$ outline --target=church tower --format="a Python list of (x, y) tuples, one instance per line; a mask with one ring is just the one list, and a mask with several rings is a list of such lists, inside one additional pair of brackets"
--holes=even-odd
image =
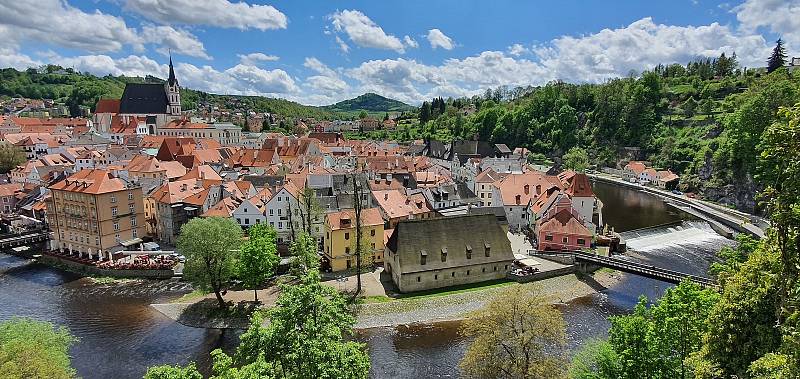
[(180, 116), (181, 114), (180, 87), (174, 73), (173, 65), (172, 60), (170, 55), (169, 64), (169, 75), (168, 80), (165, 86), (168, 101), (168, 105), (167, 114), (174, 116)]

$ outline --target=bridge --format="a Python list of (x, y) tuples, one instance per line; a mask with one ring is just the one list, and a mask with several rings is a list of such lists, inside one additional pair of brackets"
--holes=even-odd
[(688, 279), (706, 288), (717, 288), (717, 284), (714, 280), (707, 278), (645, 264), (587, 253), (579, 252), (572, 252), (575, 264), (582, 263), (605, 267), (632, 274), (650, 278), (670, 283), (677, 284), (686, 279)]
[(50, 232), (46, 230), (36, 231), (25, 232), (13, 235), (0, 236), (0, 249), (10, 249), (12, 248), (35, 243), (44, 242), (50, 239)]

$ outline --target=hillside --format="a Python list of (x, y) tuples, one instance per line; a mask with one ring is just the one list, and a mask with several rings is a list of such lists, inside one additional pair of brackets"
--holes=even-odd
[(353, 99), (345, 100), (322, 108), (337, 112), (355, 112), (363, 110), (369, 112), (402, 112), (415, 110), (416, 108), (402, 102), (384, 97), (374, 93), (366, 93)]
[[(37, 69), (21, 71), (11, 68), (0, 69), (0, 96), (23, 97), (34, 99), (53, 99), (68, 106), (73, 115), (80, 115), (80, 106), (93, 109), (98, 99), (105, 98), (120, 99), (126, 83), (140, 82), (160, 82), (164, 80), (153, 77), (95, 76), (90, 74), (77, 72), (69, 68), (65, 69), (59, 66), (52, 65)], [(331, 110), (320, 107), (309, 106), (286, 100), (256, 96), (216, 95), (201, 91), (182, 88), (182, 105), (184, 109), (196, 109), (201, 106), (216, 106), (234, 110), (250, 110), (258, 112), (267, 112), (290, 118), (304, 118), (313, 117), (319, 119), (330, 120), (341, 117), (353, 117), (349, 115), (339, 114)]]

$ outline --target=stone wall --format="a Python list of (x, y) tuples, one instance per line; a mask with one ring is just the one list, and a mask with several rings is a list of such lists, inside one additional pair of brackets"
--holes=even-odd
[(511, 261), (500, 262), (457, 267), (447, 269), (426, 271), (414, 273), (405, 273), (400, 276), (398, 285), (400, 292), (413, 292), (453, 286), (476, 283), (505, 278), (508, 271), (511, 267)]

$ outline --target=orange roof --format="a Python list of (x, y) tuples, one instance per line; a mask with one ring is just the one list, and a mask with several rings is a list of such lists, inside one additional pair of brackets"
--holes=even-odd
[(552, 217), (544, 221), (540, 221), (539, 232), (545, 232), (558, 233), (570, 235), (582, 235), (591, 237), (592, 233), (578, 220), (574, 216), (568, 209), (562, 209)]
[(159, 203), (173, 204), (180, 202), (189, 197), (205, 190), (202, 186), (198, 186), (195, 179), (189, 179), (185, 180), (179, 180), (167, 183), (156, 189), (150, 196), (152, 198)]
[(232, 197), (228, 197), (223, 199), (213, 206), (209, 208), (209, 210), (202, 214), (201, 217), (230, 217), (235, 209), (238, 208), (240, 201)]
[(476, 176), (475, 181), (477, 183), (493, 183), (498, 180), (499, 180), (508, 175), (509, 174), (502, 174), (495, 172), (492, 168), (488, 168)]
[[(326, 222), (332, 230), (350, 229), (355, 227), (355, 211), (351, 209), (332, 213), (326, 214)], [(361, 213), (361, 222), (362, 226), (374, 226), (383, 224), (383, 220), (378, 208), (369, 208), (367, 209), (363, 209)]]
[(643, 162), (637, 161), (630, 161), (624, 168), (625, 170), (629, 170), (635, 172), (633, 173), (639, 174), (643, 172), (646, 168), (646, 166)]
[[(510, 174), (494, 184), (500, 191), (504, 205), (526, 205), (530, 202), (534, 202), (537, 197), (546, 192), (549, 188), (554, 186), (552, 179), (537, 171), (529, 171), (519, 174)], [(558, 181), (557, 177), (554, 181)]]
[(113, 114), (119, 113), (120, 106), (121, 100), (119, 99), (99, 99), (96, 105), (95, 113), (115, 113)]
[(206, 165), (201, 165), (195, 167), (191, 170), (185, 173), (179, 180), (196, 179), (208, 180), (215, 181), (223, 181), (222, 177), (210, 166)]
[(412, 215), (424, 214), (433, 211), (422, 193), (417, 193), (410, 196), (407, 196), (398, 190), (384, 190), (380, 191), (373, 191), (373, 195), (379, 205), (384, 211), (390, 219), (399, 218), (407, 218)]
[(141, 173), (154, 173), (163, 172), (168, 179), (178, 178), (186, 174), (186, 169), (178, 162), (171, 161), (161, 162), (155, 157), (144, 155), (137, 155), (128, 163), (127, 168), (128, 172)]
[(591, 184), (586, 174), (582, 173), (574, 173), (568, 183), (569, 184), (565, 191), (569, 196), (574, 197), (593, 197), (594, 195)]
[(18, 183), (8, 183), (6, 184), (0, 184), (0, 197), (13, 196), (14, 196), (17, 192), (22, 190), (22, 184)]
[(60, 190), (79, 193), (100, 194), (122, 191), (128, 189), (125, 182), (121, 179), (114, 177), (108, 170), (90, 169), (84, 169), (63, 180), (48, 187), (52, 190)]

